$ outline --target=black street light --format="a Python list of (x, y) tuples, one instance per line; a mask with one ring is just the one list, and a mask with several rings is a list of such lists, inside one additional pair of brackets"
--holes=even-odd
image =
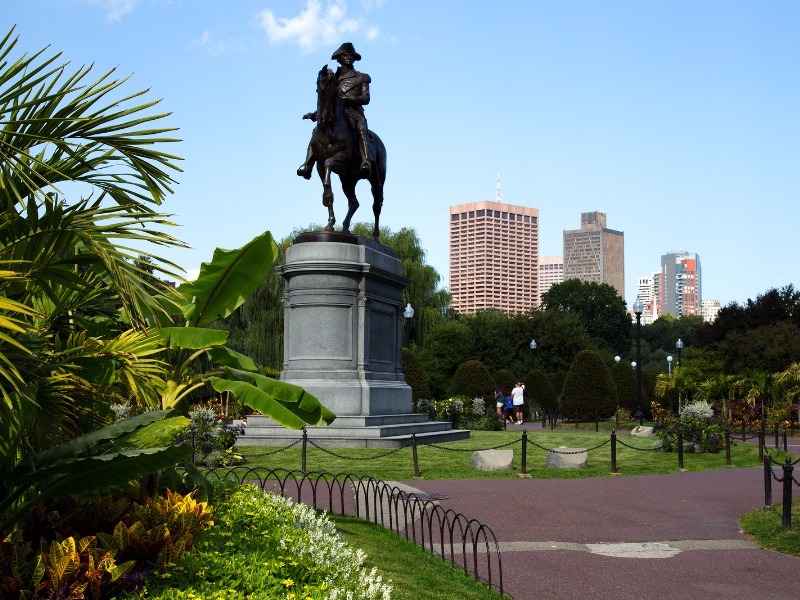
[(641, 317), (643, 310), (643, 305), (641, 300), (638, 296), (633, 304), (633, 310), (636, 316), (636, 405), (636, 413), (635, 417), (638, 417), (640, 426), (643, 426), (643, 415), (641, 407)]
[(679, 338), (676, 343), (677, 355), (677, 360), (676, 367), (679, 367), (681, 363), (681, 352), (684, 346), (684, 344), (680, 338)]
[(671, 367), (673, 359), (674, 358), (670, 355), (668, 355), (666, 361), (667, 359), (668, 365), (668, 376), (671, 380)]
[(405, 342), (404, 346), (407, 347), (410, 345), (411, 339), (411, 320), (414, 315), (414, 310), (410, 303), (407, 303), (403, 314), (405, 318), (405, 329), (404, 334)]
[(533, 370), (535, 365), (535, 357), (534, 352), (537, 348), (537, 344), (535, 340), (536, 339), (532, 339), (529, 345), (532, 352), (531, 357), (532, 355), (532, 359), (531, 370)]

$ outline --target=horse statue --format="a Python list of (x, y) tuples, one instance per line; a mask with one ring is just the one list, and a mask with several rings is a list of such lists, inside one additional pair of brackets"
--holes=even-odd
[(360, 171), (361, 159), (357, 144), (356, 135), (338, 101), (338, 83), (333, 71), (326, 64), (319, 72), (317, 78), (317, 98), (316, 125), (312, 133), (310, 147), (323, 187), (322, 204), (328, 208), (328, 221), (324, 231), (333, 232), (336, 221), (333, 208), (333, 192), (331, 186), (331, 172), (339, 176), (342, 190), (348, 201), (348, 211), (342, 223), (342, 233), (349, 233), (351, 220), (359, 205), (355, 191), (357, 181), (367, 179), (371, 185), (374, 220), (373, 238), (377, 241), (379, 237), (379, 219), (383, 201), (383, 191), (386, 174), (386, 149), (380, 138), (372, 131), (368, 132), (370, 140), (368, 147), (371, 171), (368, 177)]

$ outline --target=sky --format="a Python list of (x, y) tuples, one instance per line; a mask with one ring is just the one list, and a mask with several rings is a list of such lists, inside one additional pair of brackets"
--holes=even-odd
[[(703, 299), (742, 304), (773, 288), (800, 284), (795, 248), (800, 224), (800, 110), (800, 3), (792, 0), (647, 0), (502, 0), (493, 2), (382, 0), (4, 0), (7, 29), (16, 24), (18, 48), (32, 54), (48, 45), (76, 68), (91, 63), (97, 75), (115, 67), (131, 92), (148, 88), (182, 141), (166, 149), (183, 158), (174, 193), (161, 208), (181, 227), (170, 233), (192, 247), (158, 252), (192, 273), (219, 248), (234, 249), (267, 230), (279, 241), (298, 228), (326, 222), (319, 179), (307, 181), (294, 174), (303, 159), (313, 124), (301, 116), (315, 108), (315, 76), (342, 42), (351, 41), (363, 59), (354, 66), (372, 77), (367, 122), (387, 146), (388, 169), (381, 223), (394, 231), (413, 227), (445, 287), (448, 282), (449, 205), (495, 199), (499, 172), (503, 202), (538, 208), (540, 217), (540, 256), (561, 255), (563, 230), (579, 229), (581, 212), (604, 211), (609, 229), (625, 232), (625, 303), (635, 301), (638, 278), (660, 270), (660, 256), (679, 250), (700, 255)], [(373, 222), (368, 183), (357, 186), (361, 206), (353, 222)], [(334, 208), (341, 223), (347, 203), (336, 181)]]

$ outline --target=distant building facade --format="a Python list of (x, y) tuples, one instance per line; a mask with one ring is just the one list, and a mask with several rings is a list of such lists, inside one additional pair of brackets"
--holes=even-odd
[(719, 300), (701, 300), (701, 311), (704, 322), (710, 323), (715, 320), (721, 308), (721, 304)]
[(659, 314), (658, 310), (657, 295), (655, 282), (658, 274), (654, 274), (654, 276), (642, 277), (638, 278), (637, 297), (642, 301), (643, 309), (641, 320), (642, 324), (650, 324), (657, 319)]
[(450, 206), (450, 226), (449, 291), (451, 295), (451, 308), (459, 313), (471, 313), (492, 308), (510, 312), (524, 312), (536, 307), (539, 296), (539, 210), (495, 201), (480, 201)]
[(606, 228), (606, 214), (599, 212), (587, 212), (581, 214), (581, 228), (577, 230), (564, 230), (563, 238), (564, 280), (577, 279), (582, 281), (607, 284), (615, 288), (620, 297), (625, 298), (624, 279), (624, 233)]
[(541, 301), (542, 295), (550, 289), (554, 285), (563, 283), (564, 279), (564, 262), (562, 256), (548, 256), (546, 257), (539, 257), (539, 289), (537, 306), (541, 306)]
[(702, 282), (700, 258), (698, 254), (681, 251), (661, 255), (661, 285), (659, 291), (660, 314), (670, 314), (676, 317), (693, 315), (700, 316), (702, 312)]

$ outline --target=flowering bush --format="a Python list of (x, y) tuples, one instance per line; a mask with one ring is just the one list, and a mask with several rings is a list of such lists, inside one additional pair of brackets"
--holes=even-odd
[(723, 424), (715, 420), (711, 406), (705, 402), (699, 401), (688, 404), (677, 419), (665, 416), (663, 423), (656, 426), (657, 434), (661, 442), (661, 450), (666, 451), (672, 451), (676, 449), (678, 434), (682, 435), (684, 452), (693, 453), (717, 453), (721, 451), (724, 445), (725, 435), (725, 428)]
[(195, 464), (209, 467), (238, 465), (246, 460), (243, 456), (232, 451), (238, 437), (244, 434), (244, 427), (240, 425), (228, 425), (219, 419), (220, 415), (211, 407), (198, 407), (188, 413), (191, 421), (189, 427), (173, 440), (176, 443), (189, 443), (195, 449), (194, 460)]
[(154, 600), (172, 600), (194, 598), (235, 600), (286, 599), (390, 599), (392, 585), (383, 582), (374, 569), (368, 571), (363, 565), (365, 556), (362, 550), (355, 550), (344, 542), (327, 516), (288, 499), (251, 486), (226, 483), (217, 486), (214, 510), (215, 526), (197, 538), (193, 553), (184, 556), (167, 572), (151, 574), (139, 596)]

